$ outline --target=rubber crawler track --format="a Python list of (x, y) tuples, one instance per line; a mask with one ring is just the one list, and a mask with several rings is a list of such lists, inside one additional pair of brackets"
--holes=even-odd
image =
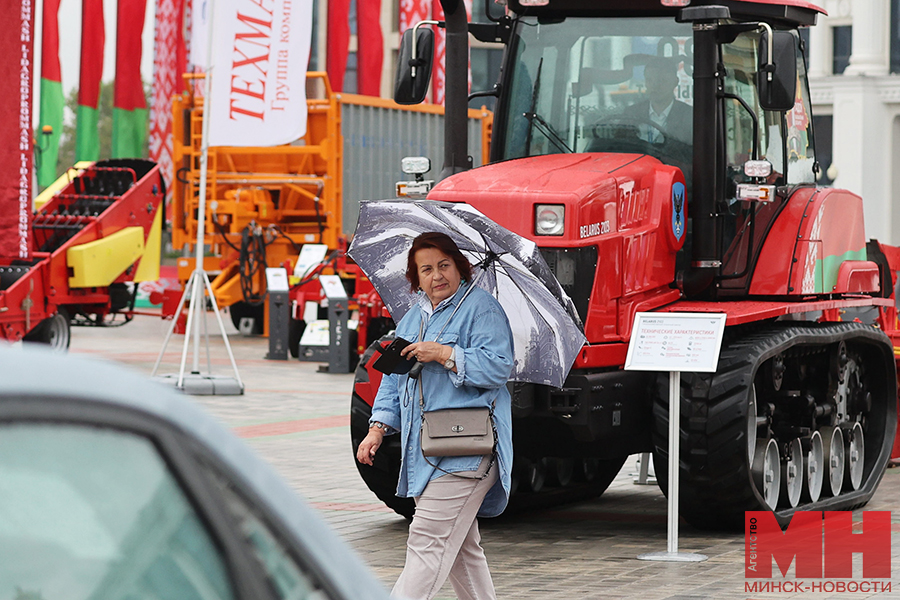
[[(747, 447), (748, 392), (761, 365), (768, 359), (791, 348), (792, 355), (805, 346), (814, 352), (843, 340), (865, 349), (867, 370), (873, 375), (866, 383), (872, 393), (873, 403), (867, 418), (865, 474), (860, 489), (789, 509), (774, 511), (779, 523), (785, 527), (796, 510), (850, 510), (866, 503), (874, 493), (889, 459), (896, 426), (896, 369), (890, 340), (882, 331), (860, 323), (811, 324), (801, 323), (774, 323), (743, 334), (726, 334), (716, 373), (683, 373), (681, 379), (680, 490), (680, 513), (693, 525), (703, 529), (742, 528), (745, 510), (767, 510), (762, 497), (751, 478)], [(667, 491), (668, 378), (661, 376), (654, 405), (654, 460), (660, 487)]]

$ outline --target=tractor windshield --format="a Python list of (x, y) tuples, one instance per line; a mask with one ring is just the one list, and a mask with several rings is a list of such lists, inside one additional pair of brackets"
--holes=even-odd
[(688, 171), (692, 160), (692, 32), (690, 24), (679, 24), (668, 18), (623, 18), (601, 19), (573, 18), (545, 23), (534, 18), (521, 18), (512, 42), (513, 57), (502, 154), (503, 159), (566, 152), (631, 152), (651, 155)]

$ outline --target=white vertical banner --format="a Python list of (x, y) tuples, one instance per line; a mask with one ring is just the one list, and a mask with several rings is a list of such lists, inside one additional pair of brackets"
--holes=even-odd
[(209, 146), (271, 146), (292, 142), (305, 134), (307, 117), (306, 89), (306, 72), (311, 44), (312, 0), (216, 0), (213, 13), (214, 21), (211, 64), (212, 85), (210, 103)]
[(209, 11), (211, 0), (189, 0), (191, 7), (190, 53), (188, 60), (192, 71), (196, 72), (205, 70), (207, 66), (207, 52), (209, 29), (210, 25), (209, 18)]

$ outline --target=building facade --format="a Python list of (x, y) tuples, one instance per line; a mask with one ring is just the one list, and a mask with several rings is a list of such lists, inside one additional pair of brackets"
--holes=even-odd
[(896, 245), (900, 244), (900, 199), (900, 162), (900, 0), (820, 0), (820, 5), (828, 12), (808, 33), (811, 96), (816, 116), (817, 149), (822, 168), (821, 179), (825, 182), (860, 194), (864, 198), (866, 233), (868, 237)]

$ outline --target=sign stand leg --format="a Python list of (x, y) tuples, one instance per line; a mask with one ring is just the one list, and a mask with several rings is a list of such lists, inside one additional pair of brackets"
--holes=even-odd
[(668, 495), (667, 551), (642, 554), (636, 557), (641, 560), (680, 562), (700, 562), (709, 559), (705, 554), (678, 552), (679, 487), (680, 420), (680, 371), (669, 371), (669, 414), (668, 469), (669, 480)]
[[(187, 285), (154, 367), (151, 377), (155, 376), (158, 368), (181, 313), (189, 290), (191, 294), (180, 366), (178, 375), (162, 375), (157, 378), (160, 382), (172, 384), (175, 388), (192, 395), (242, 395), (244, 389), (210, 281), (204, 269), (205, 232), (208, 161), (208, 148), (211, 84), (213, 3), (210, 1), (209, 12), (210, 26), (205, 84), (204, 109), (201, 133), (200, 175), (195, 250), (195, 268)], [(210, 368), (209, 338), (206, 326), (206, 298), (203, 293), (208, 294), (212, 311), (216, 316), (222, 338), (234, 372), (234, 377), (218, 376), (200, 373), (201, 318), (206, 343), (207, 365)], [(185, 374), (189, 346), (192, 334), (194, 343), (192, 371)]]
[(650, 475), (650, 463), (652, 459), (651, 453), (646, 452), (641, 454), (638, 460), (639, 469), (633, 480), (633, 485), (657, 485), (657, 479), (655, 475)]

